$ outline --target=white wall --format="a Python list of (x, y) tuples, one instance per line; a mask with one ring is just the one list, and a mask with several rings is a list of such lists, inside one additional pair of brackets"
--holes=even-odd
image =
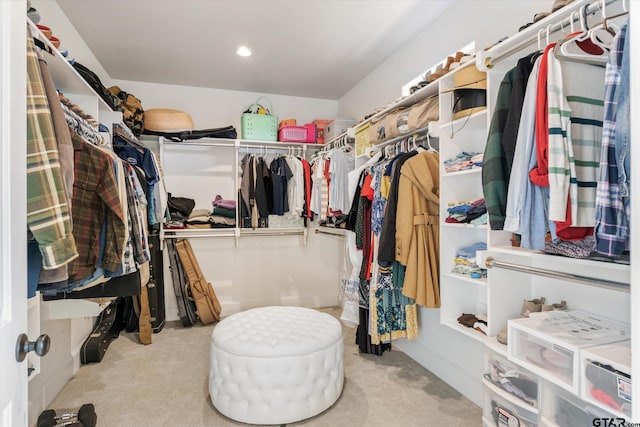
[(553, 1), (510, 0), (458, 0), (444, 12), (442, 16), (426, 26), (423, 32), (413, 38), (411, 42), (391, 56), (339, 100), (338, 115), (349, 116), (360, 119), (378, 107), (383, 107), (401, 95), (401, 87), (419, 75), (430, 69), (470, 43), (474, 41), (478, 50), (488, 46), (505, 36), (509, 36), (517, 32), (520, 26), (532, 21), (535, 13), (542, 11), (550, 11)]
[[(383, 107), (401, 95), (401, 87), (412, 79), (441, 62), (449, 55), (475, 41), (477, 50), (483, 49), (503, 37), (515, 34), (520, 26), (532, 21), (535, 13), (551, 9), (553, 1), (489, 1), (463, 0), (457, 2), (410, 43), (389, 58), (339, 100), (338, 115), (355, 117), (361, 119), (377, 107)], [(440, 325), (438, 309), (420, 309), (419, 314), (420, 333), (417, 339), (410, 341), (403, 339), (397, 341), (394, 347), (403, 351), (476, 403), (481, 405), (482, 393), (482, 344), (447, 327)]]

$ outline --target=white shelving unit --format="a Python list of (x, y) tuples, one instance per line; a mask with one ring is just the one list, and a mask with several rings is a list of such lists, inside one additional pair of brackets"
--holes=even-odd
[[(481, 177), (482, 167), (476, 167), (460, 171), (446, 172), (444, 161), (455, 157), (462, 152), (483, 153), (489, 127), (489, 113), (490, 105), (485, 109), (452, 121), (453, 93), (447, 91), (453, 88), (455, 75), (462, 70), (476, 64), (468, 63), (439, 79), (440, 101), (440, 224), (440, 280), (441, 302), (440, 319), (441, 323), (474, 339), (483, 341), (486, 337), (482, 333), (461, 325), (457, 322), (457, 318), (464, 313), (479, 314), (488, 313), (487, 304), (487, 282), (450, 272), (454, 266), (454, 259), (458, 249), (483, 241), (488, 245), (507, 242), (508, 236), (504, 233), (491, 233), (487, 224), (448, 223), (444, 220), (449, 216), (447, 210), (450, 204), (461, 202), (470, 202), (483, 198), (483, 193)], [(487, 85), (492, 85), (490, 80)]]
[[(547, 305), (565, 300), (570, 310), (578, 310), (628, 325), (632, 322), (630, 298), (631, 266), (597, 261), (571, 259), (510, 246), (508, 233), (493, 231), (487, 227), (485, 231), (489, 250), (481, 258), (490, 257), (499, 263), (522, 267), (520, 270), (503, 267), (488, 269), (486, 304), (489, 332), (484, 341), (487, 348), (507, 358), (512, 336), (507, 346), (497, 342), (496, 336), (507, 324), (510, 319), (518, 319), (523, 300), (545, 297)], [(541, 22), (536, 23), (492, 48), (477, 53), (476, 66), (487, 73), (487, 115), (485, 123), (489, 126), (502, 77), (523, 57), (537, 49), (536, 36), (550, 30), (552, 41), (562, 37), (561, 22), (567, 27), (570, 19), (576, 19), (581, 9), (588, 10), (590, 26), (602, 21), (600, 10), (604, 2), (578, 0), (568, 5)], [(632, 418), (588, 399), (584, 389), (586, 382), (583, 370), (569, 388), (559, 380), (539, 377), (540, 391), (540, 410), (535, 421), (537, 425), (551, 426), (564, 425), (583, 425), (581, 420), (565, 417), (572, 411), (563, 409), (566, 405), (577, 410), (572, 414), (585, 413), (584, 422), (591, 424), (594, 418), (624, 416), (628, 422)], [(583, 369), (586, 358), (592, 358), (631, 374), (630, 351), (618, 343), (604, 346), (579, 349)], [(480, 112), (470, 116), (465, 126), (458, 120), (442, 124), (441, 153), (447, 149), (446, 137), (454, 129), (454, 140), (458, 142), (460, 134), (482, 128), (479, 117)], [(442, 174), (442, 203), (446, 204), (448, 191), (458, 194), (457, 186), (467, 186), (462, 192), (472, 193), (472, 174), (465, 176)], [(472, 297), (463, 294), (461, 285), (455, 285), (451, 277), (445, 276), (441, 284), (443, 307), (454, 305), (449, 298), (459, 298), (467, 301), (468, 307), (473, 308)], [(454, 227), (444, 226), (442, 234), (447, 236), (441, 243), (442, 260), (446, 260), (446, 246), (464, 233), (453, 234)], [(621, 11), (620, 0), (606, 1), (608, 17)], [(495, 426), (489, 409), (485, 406), (484, 420)], [(509, 358), (510, 362), (523, 366), (518, 360)], [(487, 386), (484, 394), (492, 394), (493, 390)], [(442, 84), (446, 88), (450, 87), (445, 78)]]
[[(168, 192), (176, 196), (191, 198), (195, 201), (195, 209), (203, 208), (211, 210), (213, 199), (217, 194), (228, 200), (237, 200), (241, 177), (240, 162), (243, 156), (248, 153), (265, 156), (276, 154), (296, 153), (305, 158), (323, 148), (323, 145), (300, 143), (231, 139), (206, 138), (193, 142), (173, 142), (159, 137), (160, 159), (165, 175), (165, 181)], [(299, 219), (300, 226), (281, 226), (253, 229), (241, 228), (239, 206), (236, 207), (236, 226), (227, 228), (193, 229), (162, 229), (162, 238), (213, 238), (234, 237), (237, 247), (242, 236), (266, 236), (299, 235), (303, 237), (303, 243), (306, 244), (308, 230)]]

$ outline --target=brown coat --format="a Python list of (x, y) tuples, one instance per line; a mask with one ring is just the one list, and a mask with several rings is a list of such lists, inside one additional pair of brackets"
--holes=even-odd
[(436, 152), (423, 152), (408, 160), (402, 167), (399, 184), (396, 227), (396, 260), (406, 267), (406, 272), (402, 292), (405, 296), (415, 299), (417, 304), (425, 307), (434, 308), (440, 308), (439, 274), (439, 158)]

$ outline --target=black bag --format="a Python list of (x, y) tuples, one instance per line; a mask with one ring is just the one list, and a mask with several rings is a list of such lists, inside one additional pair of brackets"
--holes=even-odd
[(195, 206), (195, 201), (192, 199), (181, 197), (174, 197), (168, 192), (168, 208), (170, 213), (172, 217), (176, 212), (181, 215), (186, 219), (188, 218)]
[(82, 345), (80, 353), (80, 359), (82, 364), (86, 364), (101, 361), (108, 347), (113, 340), (119, 336), (120, 328), (120, 322), (117, 320), (118, 306), (120, 299), (116, 299), (109, 304), (100, 314), (97, 319), (95, 326), (92, 332)]
[(180, 142), (186, 140), (194, 140), (204, 138), (214, 138), (237, 139), (237, 132), (234, 126), (228, 126), (226, 127), (198, 130), (188, 130), (176, 132), (170, 132), (156, 131), (145, 129), (143, 130), (143, 134), (161, 136), (173, 142)]
[(147, 284), (148, 298), (150, 310), (152, 329), (154, 333), (160, 332), (163, 328), (165, 324), (165, 305), (163, 256), (161, 249), (159, 234), (150, 234), (148, 243), (151, 255), (151, 260), (149, 264), (150, 270), (150, 277)]
[(183, 326), (188, 327), (193, 325), (197, 320), (196, 308), (194, 298), (191, 296), (188, 278), (183, 268), (176, 248), (175, 243), (172, 239), (167, 239), (166, 244), (166, 248), (169, 260), (172, 278), (178, 309), (178, 314)]
[(120, 105), (120, 100), (109, 92), (96, 74), (83, 65), (76, 61), (72, 64), (74, 68), (80, 75), (108, 105), (112, 110), (117, 111)]

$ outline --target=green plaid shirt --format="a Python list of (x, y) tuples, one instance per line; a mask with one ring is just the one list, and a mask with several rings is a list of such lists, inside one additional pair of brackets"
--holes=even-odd
[(66, 192), (64, 188), (54, 130), (49, 106), (41, 76), (38, 58), (30, 33), (27, 38), (27, 69), (28, 73), (27, 84), (27, 222), (29, 230), (37, 241), (43, 258), (43, 269), (59, 268), (78, 257), (75, 241), (71, 233), (71, 220)]

